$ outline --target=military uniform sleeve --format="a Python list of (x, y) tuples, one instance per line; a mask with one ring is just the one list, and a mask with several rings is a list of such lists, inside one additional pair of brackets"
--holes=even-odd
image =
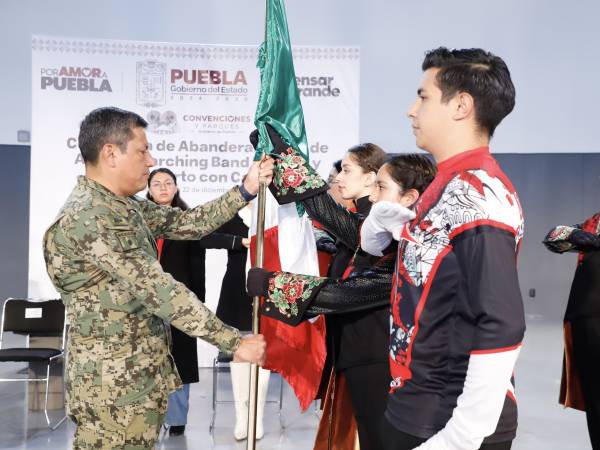
[(76, 252), (85, 260), (114, 281), (115, 289), (123, 292), (116, 292), (115, 299), (107, 300), (116, 303), (109, 305), (113, 308), (133, 313), (143, 308), (191, 336), (200, 338), (214, 345), (224, 352), (233, 353), (239, 345), (240, 335), (238, 330), (226, 325), (214, 315), (211, 311), (195, 298), (194, 294), (181, 283), (174, 280), (172, 276), (164, 272), (156, 258), (139, 244), (144, 241), (135, 234), (143, 232), (125, 224), (116, 225), (105, 220), (106, 216), (93, 209), (78, 214), (77, 219), (63, 225), (64, 232)]
[(237, 185), (220, 197), (207, 203), (185, 211), (175, 208), (160, 206), (150, 201), (141, 200), (136, 203), (155, 238), (164, 238), (176, 240), (197, 240), (212, 232), (228, 221), (232, 219), (237, 212), (248, 203), (243, 198)]

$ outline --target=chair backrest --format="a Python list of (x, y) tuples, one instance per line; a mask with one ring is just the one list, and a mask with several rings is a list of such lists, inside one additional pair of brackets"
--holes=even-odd
[(34, 335), (57, 336), (63, 335), (64, 342), (65, 322), (65, 307), (61, 300), (46, 300), (18, 299), (10, 298), (5, 301), (3, 308), (2, 323), (0, 330), (0, 347), (4, 331)]

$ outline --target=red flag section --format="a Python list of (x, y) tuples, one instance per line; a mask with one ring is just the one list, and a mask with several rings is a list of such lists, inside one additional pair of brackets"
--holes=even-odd
[[(281, 374), (293, 389), (302, 410), (306, 410), (317, 394), (326, 357), (326, 347), (325, 338), (326, 334), (324, 317), (319, 317), (313, 322), (306, 321), (294, 327), (265, 316), (260, 317), (260, 332), (264, 335), (267, 342), (267, 354), (264, 368)], [(263, 268), (268, 271), (281, 271), (281, 265), (279, 257), (279, 239), (277, 226), (265, 230)], [(256, 241), (255, 234), (251, 239), (250, 253), (252, 266), (255, 267)]]

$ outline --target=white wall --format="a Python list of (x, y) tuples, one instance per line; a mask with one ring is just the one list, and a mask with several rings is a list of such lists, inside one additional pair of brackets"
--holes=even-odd
[[(495, 151), (512, 152), (598, 152), (597, 137), (591, 132), (597, 125), (596, 105), (600, 103), (600, 28), (596, 25), (600, 14), (600, 2), (593, 0), (564, 1), (558, 0), (504, 0), (500, 1), (448, 0), (287, 0), (287, 7), (292, 43), (300, 45), (361, 45), (361, 140), (377, 142), (389, 151), (407, 151), (416, 148), (404, 113), (414, 97), (420, 74), (420, 64), (425, 50), (441, 45), (452, 47), (482, 46), (504, 57), (512, 72), (517, 89), (517, 108), (498, 130), (493, 146)], [(0, 144), (16, 144), (16, 129), (30, 129), (31, 112), (30, 39), (32, 34), (90, 38), (110, 38), (161, 41), (230, 44), (259, 44), (263, 35), (264, 0), (54, 0), (0, 0), (0, 98), (3, 102), (0, 117)]]

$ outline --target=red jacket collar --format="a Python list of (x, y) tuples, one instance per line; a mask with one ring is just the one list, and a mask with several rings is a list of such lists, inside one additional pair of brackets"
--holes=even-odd
[(438, 164), (438, 173), (445, 172), (457, 172), (474, 168), (477, 168), (481, 166), (483, 161), (491, 156), (488, 145), (462, 152)]

